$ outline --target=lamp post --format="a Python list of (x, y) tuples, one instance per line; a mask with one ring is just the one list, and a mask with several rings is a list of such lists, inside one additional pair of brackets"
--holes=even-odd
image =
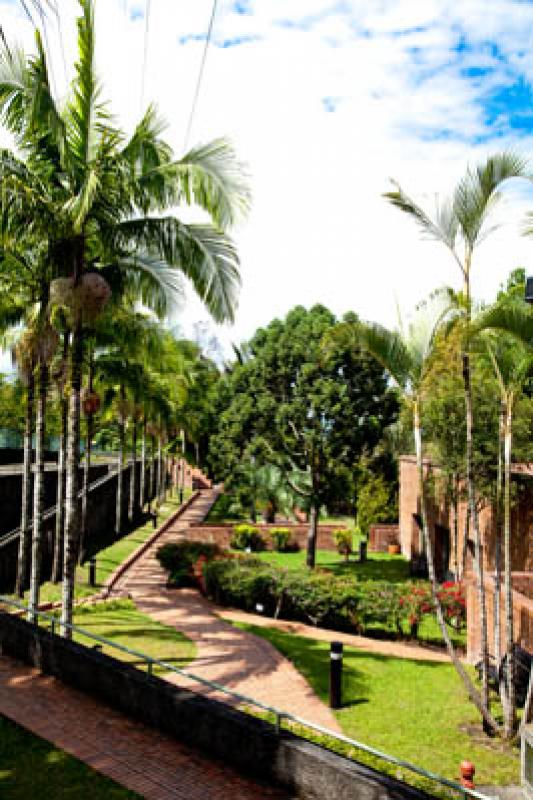
[(526, 280), (525, 297), (525, 301), (530, 304), (533, 304), (533, 276), (531, 277), (527, 277)]

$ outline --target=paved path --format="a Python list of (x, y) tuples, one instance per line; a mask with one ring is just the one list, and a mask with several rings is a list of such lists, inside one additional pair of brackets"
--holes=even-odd
[(403, 642), (382, 640), (315, 627), (301, 623), (271, 618), (232, 609), (217, 609), (217, 614), (223, 619), (235, 622), (242, 622), (262, 627), (275, 628), (284, 632), (324, 642), (340, 641), (347, 646), (363, 650), (370, 653), (430, 662), (450, 663), (449, 657), (445, 651), (439, 648), (423, 647), (413, 642)]
[[(4, 656), (0, 658), (0, 713), (81, 760), (96, 770), (149, 800), (279, 800), (290, 797), (286, 793), (261, 785), (240, 776), (230, 768), (208, 759), (170, 738), (119, 713), (54, 679)], [(81, 794), (78, 800), (90, 800), (87, 795)]]
[[(197, 658), (189, 667), (190, 671), (202, 677), (226, 686), (266, 704), (310, 720), (338, 732), (340, 728), (333, 714), (317, 697), (307, 682), (287, 659), (265, 640), (238, 629), (221, 619), (214, 611), (210, 603), (194, 590), (169, 590), (165, 588), (167, 576), (155, 557), (156, 549), (163, 544), (183, 538), (188, 525), (203, 518), (216, 497), (216, 491), (205, 491), (132, 567), (119, 582), (115, 591), (130, 594), (139, 610), (164, 624), (173, 626), (194, 641), (197, 647)], [(227, 701), (227, 697), (196, 683), (189, 683), (191, 689), (216, 696)], [(185, 685), (184, 679), (179, 676), (170, 676), (174, 682)]]

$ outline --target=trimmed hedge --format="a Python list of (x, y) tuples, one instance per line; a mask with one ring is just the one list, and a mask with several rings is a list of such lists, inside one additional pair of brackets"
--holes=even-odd
[(212, 559), (221, 553), (217, 544), (198, 542), (185, 542), (169, 543), (158, 548), (156, 556), (161, 565), (169, 574), (168, 585), (178, 587), (196, 586), (197, 582), (194, 573), (194, 566), (200, 558)]
[(265, 542), (258, 529), (254, 526), (246, 524), (239, 524), (234, 527), (234, 532), (231, 541), (231, 547), (237, 550), (248, 550), (252, 552), (259, 552), (265, 549)]

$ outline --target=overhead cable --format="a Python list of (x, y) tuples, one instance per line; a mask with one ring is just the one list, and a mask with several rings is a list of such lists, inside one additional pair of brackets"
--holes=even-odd
[(146, 0), (145, 13), (145, 21), (144, 44), (143, 63), (141, 79), (140, 108), (141, 115), (142, 114), (144, 105), (145, 90), (146, 74), (148, 57), (149, 35), (149, 31), (151, 7), (151, 0)]
[(195, 114), (197, 107), (208, 51), (211, 40), (217, 8), (217, 0), (213, 0), (212, 11), (207, 32), (205, 43), (192, 105), (184, 141), (184, 152), (187, 152)]

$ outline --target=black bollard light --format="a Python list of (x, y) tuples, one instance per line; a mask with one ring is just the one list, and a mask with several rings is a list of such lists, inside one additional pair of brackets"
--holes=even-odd
[(93, 555), (89, 562), (89, 584), (92, 588), (96, 585), (96, 559)]
[(333, 641), (330, 646), (330, 681), (329, 704), (332, 709), (339, 709), (342, 705), (342, 676), (343, 654), (343, 643)]
[(152, 516), (152, 518), (153, 528), (156, 529), (157, 527), (157, 514), (155, 511)]
[(362, 563), (366, 562), (367, 558), (367, 541), (361, 540), (360, 543), (359, 548), (360, 562)]

